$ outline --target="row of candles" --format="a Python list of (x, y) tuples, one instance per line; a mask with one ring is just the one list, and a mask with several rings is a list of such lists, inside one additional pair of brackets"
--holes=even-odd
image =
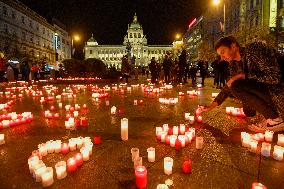
[(66, 154), (70, 151), (73, 151), (77, 149), (81, 151), (74, 156), (68, 159), (67, 162), (63, 161), (58, 162), (55, 164), (55, 168), (57, 179), (63, 179), (67, 176), (67, 172), (72, 172), (76, 171), (78, 167), (82, 166), (84, 161), (88, 161), (92, 153), (93, 144), (91, 141), (90, 137), (78, 137), (76, 138), (70, 138), (68, 143), (63, 143), (59, 140), (54, 141), (52, 140), (42, 144), (38, 144), (38, 149), (33, 152), (31, 157), (28, 159), (28, 163), (30, 172), (37, 182), (42, 182), (42, 185), (45, 187), (52, 185), (54, 183), (53, 172), (53, 167), (46, 167), (46, 166), (41, 159), (43, 155), (44, 156), (51, 153), (60, 153)]
[[(261, 144), (261, 154), (266, 157), (267, 157), (271, 156), (271, 147), (272, 145), (268, 142), (272, 142), (273, 136), (273, 131), (266, 131), (265, 134), (259, 133), (252, 135), (248, 134), (250, 133), (242, 132), (241, 135), (242, 146), (249, 148), (250, 151), (254, 153), (257, 153), (257, 150), (259, 142), (263, 142)], [(277, 145), (274, 145), (274, 149), (272, 154), (272, 157), (276, 160), (281, 161), (283, 160), (284, 148), (284, 134), (278, 134), (278, 138)]]
[(189, 113), (185, 113), (185, 115), (184, 116), (186, 121), (189, 121), (190, 124), (193, 124), (195, 121), (196, 118), (196, 121), (200, 123), (201, 121), (202, 123), (202, 116), (200, 115), (196, 116), (196, 117), (192, 115)]
[(28, 123), (32, 121), (33, 117), (32, 113), (30, 112), (23, 112), (23, 113), (19, 115), (15, 113), (10, 114), (11, 116), (11, 120), (9, 119), (2, 120), (0, 123), (0, 128), (6, 128), (22, 124)]
[(164, 142), (172, 147), (174, 147), (178, 150), (179, 150), (187, 145), (195, 138), (196, 140), (196, 149), (202, 149), (204, 144), (204, 140), (203, 137), (195, 137), (195, 128), (186, 128), (184, 124), (180, 124), (180, 126), (173, 126), (173, 128), (169, 128), (168, 125), (169, 124), (164, 124), (163, 127), (156, 127), (156, 137), (158, 141)]
[(178, 98), (159, 98), (159, 102), (163, 104), (177, 104), (178, 102)]
[(228, 107), (226, 107), (226, 113), (230, 115), (241, 117), (246, 117), (246, 116), (243, 111), (243, 108)]
[(15, 102), (12, 100), (8, 102), (3, 104), (0, 104), (0, 110), (3, 110), (11, 108), (11, 105)]

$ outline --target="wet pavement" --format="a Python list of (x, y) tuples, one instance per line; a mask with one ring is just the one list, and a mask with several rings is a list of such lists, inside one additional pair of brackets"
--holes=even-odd
[[(6, 189), (15, 188), (42, 188), (41, 182), (36, 182), (30, 173), (28, 163), (28, 159), (33, 151), (38, 149), (38, 144), (44, 143), (50, 140), (58, 140), (67, 141), (73, 137), (88, 137), (101, 136), (101, 143), (93, 146), (93, 153), (87, 161), (73, 173), (68, 173), (66, 178), (58, 181), (54, 175), (54, 183), (48, 188), (106, 188), (110, 189), (123, 188), (136, 188), (134, 171), (131, 153), (131, 148), (135, 147), (139, 148), (143, 163), (148, 172), (148, 181), (147, 188), (154, 189), (160, 184), (171, 181), (172, 185), (168, 188), (195, 189), (218, 189), (251, 188), (253, 182), (260, 182), (270, 189), (279, 189), (284, 188), (284, 161), (277, 161), (270, 157), (265, 157), (260, 155), (261, 144), (258, 144), (258, 153), (253, 153), (241, 145), (241, 131), (250, 132), (246, 129), (247, 125), (260, 120), (261, 116), (257, 115), (256, 118), (243, 118), (227, 115), (225, 111), (226, 106), (241, 107), (236, 100), (230, 98), (221, 106), (212, 112), (203, 114), (203, 123), (189, 124), (184, 118), (184, 113), (194, 113), (198, 105), (207, 105), (214, 100), (211, 96), (212, 92), (217, 92), (221, 90), (213, 88), (212, 80), (208, 79), (204, 88), (194, 88), (189, 84), (174, 87), (159, 94), (147, 94), (140, 87), (132, 87), (131, 91), (109, 90), (109, 98), (103, 98), (96, 101), (91, 96), (91, 91), (78, 90), (76, 98), (62, 100), (63, 108), (66, 104), (77, 105), (87, 104), (88, 108), (79, 112), (79, 117), (84, 116), (88, 121), (88, 127), (79, 127), (75, 130), (67, 130), (64, 125), (66, 112), (64, 109), (58, 109), (58, 100), (51, 101), (40, 105), (40, 97), (33, 97), (29, 94), (24, 94), (22, 98), (18, 98), (9, 110), (0, 112), (0, 114), (6, 114), (10, 112), (32, 112), (34, 116), (33, 122), (0, 130), (5, 136), (5, 144), (0, 145), (0, 188)], [(166, 123), (172, 126), (184, 123), (196, 129), (196, 135), (204, 138), (204, 148), (197, 151), (195, 140), (181, 150), (177, 150), (157, 140), (155, 135), (156, 127), (161, 127)], [(60, 153), (49, 154), (42, 159), (46, 166), (54, 167), (57, 162), (62, 160), (66, 161), (79, 150), (64, 155)], [(121, 135), (120, 120), (124, 117), (128, 119), (128, 130), (129, 136), (127, 141), (121, 141)], [(44, 118), (43, 114), (51, 105), (55, 105), (55, 111), (61, 115), (59, 119), (50, 119)], [(173, 157), (173, 173), (169, 175), (164, 174), (164, 157)], [(175, 106), (158, 103), (158, 97), (168, 98), (173, 97), (179, 98), (179, 102)], [(183, 174), (182, 167), (183, 160), (192, 159), (192, 174)], [(149, 163), (147, 157), (147, 151), (148, 147), (154, 147), (156, 151), (155, 162)], [(53, 82), (54, 86), (58, 86), (58, 91), (55, 95), (60, 94), (62, 90), (68, 83), (62, 84)], [(186, 92), (194, 89), (200, 91), (200, 96), (187, 95)], [(113, 105), (118, 108), (116, 115), (110, 115), (110, 109)], [(106, 85), (113, 86), (109, 83), (102, 81), (97, 83), (99, 87)], [(274, 134), (272, 146), (277, 143), (277, 134)], [(134, 99), (144, 101), (137, 105), (133, 105)], [(8, 101), (2, 94), (0, 104)], [(131, 84), (147, 83), (143, 81), (131, 81)], [(178, 96), (178, 92), (184, 92), (185, 96)], [(105, 104), (108, 99), (111, 105)]]

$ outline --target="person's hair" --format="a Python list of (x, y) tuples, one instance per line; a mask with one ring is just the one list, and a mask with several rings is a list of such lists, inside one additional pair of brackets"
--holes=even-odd
[(231, 36), (226, 36), (221, 38), (220, 38), (216, 44), (215, 47), (215, 52), (219, 47), (224, 46), (230, 48), (232, 44), (236, 43), (235, 44), (238, 46), (236, 47), (240, 47), (240, 46), (235, 37)]

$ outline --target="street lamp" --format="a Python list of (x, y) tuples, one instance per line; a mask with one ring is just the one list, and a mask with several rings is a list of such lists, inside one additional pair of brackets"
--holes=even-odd
[(180, 36), (181, 37), (179, 33), (177, 33), (175, 37), (177, 41), (179, 38), (180, 40)]
[(80, 37), (77, 35), (75, 35), (71, 37), (71, 43), (72, 55), (74, 55), (75, 50), (74, 46), (74, 42), (79, 41), (80, 41)]
[[(226, 27), (226, 23), (225, 25), (226, 21), (226, 11), (225, 0), (223, 0), (223, 15), (224, 13), (223, 18), (223, 32), (225, 36)], [(218, 6), (220, 4), (220, 0), (213, 0), (213, 4), (214, 6)]]

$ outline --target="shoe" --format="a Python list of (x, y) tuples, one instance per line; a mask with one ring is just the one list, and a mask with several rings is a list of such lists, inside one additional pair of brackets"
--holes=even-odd
[(271, 124), (268, 123), (267, 125), (267, 129), (271, 131), (276, 132), (284, 131), (284, 121), (280, 122), (276, 124), (271, 125)]
[(267, 129), (268, 131), (267, 124), (267, 120), (264, 120), (260, 122), (260, 123), (248, 125), (248, 129), (251, 131), (259, 133), (264, 133)]

